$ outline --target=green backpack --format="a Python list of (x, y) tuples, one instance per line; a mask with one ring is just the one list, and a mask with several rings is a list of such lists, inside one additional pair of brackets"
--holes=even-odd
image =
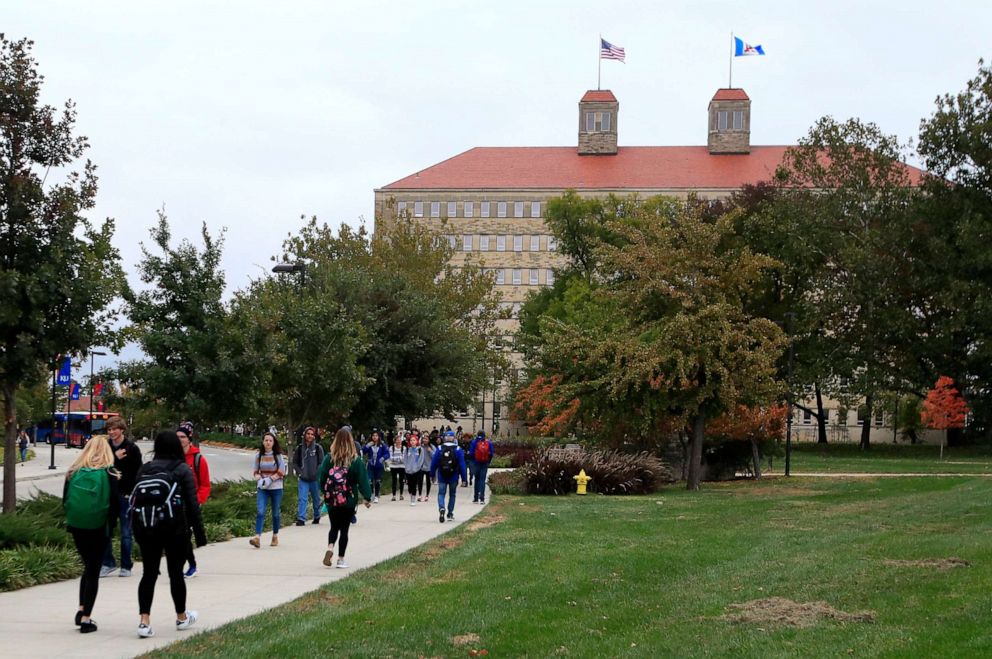
[(81, 529), (97, 529), (106, 525), (108, 517), (110, 502), (110, 492), (109, 475), (106, 468), (97, 469), (82, 467), (70, 479), (64, 505), (66, 516), (66, 526)]

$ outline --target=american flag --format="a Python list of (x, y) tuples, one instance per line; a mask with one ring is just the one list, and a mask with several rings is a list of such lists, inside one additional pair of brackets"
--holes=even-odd
[(601, 44), (600, 59), (607, 59), (618, 60), (624, 63), (625, 57), (625, 52), (623, 48), (614, 45), (601, 38)]

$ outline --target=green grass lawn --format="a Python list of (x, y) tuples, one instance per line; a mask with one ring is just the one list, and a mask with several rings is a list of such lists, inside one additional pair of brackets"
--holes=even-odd
[[(861, 451), (856, 444), (829, 444), (825, 446), (811, 443), (794, 444), (791, 467), (793, 472), (862, 473), (945, 473), (992, 474), (992, 453), (988, 447), (945, 447), (942, 460), (939, 446), (927, 445), (908, 445), (876, 444), (867, 452)], [(774, 459), (774, 473), (784, 472), (784, 455)]]
[[(498, 497), (478, 518), (422, 547), (309, 594), (289, 604), (200, 635), (159, 651), (160, 656), (234, 656), (463, 657), (481, 649), (496, 657), (841, 656), (944, 657), (987, 656), (992, 652), (992, 513), (992, 478), (934, 478), (890, 479), (780, 479), (707, 485), (696, 494), (677, 489), (642, 497)], [(778, 619), (731, 620), (727, 615), (760, 614), (762, 602), (770, 599), (783, 606)], [(835, 617), (812, 617), (799, 605), (817, 602), (820, 612), (833, 612)], [(949, 567), (927, 562), (961, 559), (969, 565)]]

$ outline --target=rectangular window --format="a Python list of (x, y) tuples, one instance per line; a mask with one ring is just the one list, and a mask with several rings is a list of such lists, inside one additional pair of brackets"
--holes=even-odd
[(804, 410), (803, 415), (802, 424), (812, 424), (812, 413), (808, 410)]
[(588, 112), (586, 115), (586, 132), (607, 132), (610, 130), (611, 116), (611, 112)]
[(422, 201), (418, 201), (414, 203), (414, 217), (424, 217), (424, 205)]
[(473, 241), (473, 235), (463, 235), (462, 237), (463, 251), (468, 252), (472, 251)]
[(457, 249), (456, 244), (456, 236), (452, 235), (449, 235), (448, 238), (450, 248), (453, 250)]
[(431, 202), (430, 210), (432, 218), (436, 218), (440, 217), (440, 202)]
[(874, 423), (876, 427), (882, 427), (884, 420), (884, 411), (880, 411), (875, 414)]
[(500, 268), (496, 270), (495, 284), (500, 285), (505, 284), (505, 269)]
[(540, 217), (540, 210), (541, 204), (538, 200), (537, 201), (531, 202), (530, 217), (535, 218)]
[(489, 251), (489, 235), (480, 235), (480, 251)]
[(529, 269), (528, 282), (529, 285), (535, 285), (535, 286), (539, 284), (539, 270), (535, 268)]
[(405, 202), (398, 202), (397, 207), (397, 216), (401, 216), (405, 215), (406, 211), (407, 203)]
[(548, 251), (553, 252), (557, 251), (557, 239), (553, 236), (547, 236), (547, 247)]
[(507, 217), (507, 202), (497, 202), (497, 217), (502, 218)]
[(480, 216), (484, 218), (490, 217), (490, 202), (486, 201), (480, 203), (481, 212)]
[(447, 202), (447, 217), (452, 218), (457, 217), (457, 210), (456, 206), (457, 206), (456, 202)]
[(529, 246), (530, 251), (535, 252), (540, 250), (540, 236), (536, 235), (530, 236), (530, 248)]
[(717, 127), (719, 131), (723, 131), (727, 130), (728, 122), (728, 111), (719, 111), (717, 114)]
[(506, 237), (502, 235), (496, 236), (496, 251), (501, 252), (506, 251)]
[(733, 111), (733, 130), (743, 130), (743, 111)]
[(554, 270), (548, 269), (545, 274), (546, 280), (546, 284), (549, 286), (553, 286), (555, 279), (554, 274)]
[(473, 202), (469, 201), (465, 201), (467, 202), (463, 202), (463, 217), (469, 218), (473, 217), (474, 208), (473, 207)]
[(512, 285), (520, 285), (522, 280), (522, 269), (512, 269)]
[(525, 215), (523, 214), (524, 208), (524, 202), (514, 202), (514, 218), (521, 218)]
[(518, 252), (522, 252), (523, 239), (523, 235), (514, 235), (513, 238), (513, 251)]

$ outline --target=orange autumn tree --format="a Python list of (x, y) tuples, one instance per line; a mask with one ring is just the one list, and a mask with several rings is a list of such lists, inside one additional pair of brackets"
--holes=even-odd
[(737, 405), (731, 410), (711, 421), (707, 429), (707, 436), (724, 441), (748, 441), (751, 447), (753, 471), (756, 478), (761, 478), (759, 445), (762, 440), (771, 439), (781, 439), (786, 425), (787, 409), (786, 405), (774, 405), (770, 407)]
[(923, 404), (921, 419), (924, 424), (931, 428), (940, 430), (957, 429), (963, 428), (965, 424), (965, 418), (969, 410), (968, 406), (955, 386), (954, 380), (946, 376), (940, 376), (934, 388), (928, 394)]
[(530, 432), (542, 435), (560, 436), (574, 429), (580, 402), (576, 397), (568, 401), (562, 394), (561, 388), (562, 376), (556, 375), (549, 377), (538, 375), (529, 384), (517, 391), (515, 403), (510, 416), (515, 421), (520, 420), (530, 427)]

